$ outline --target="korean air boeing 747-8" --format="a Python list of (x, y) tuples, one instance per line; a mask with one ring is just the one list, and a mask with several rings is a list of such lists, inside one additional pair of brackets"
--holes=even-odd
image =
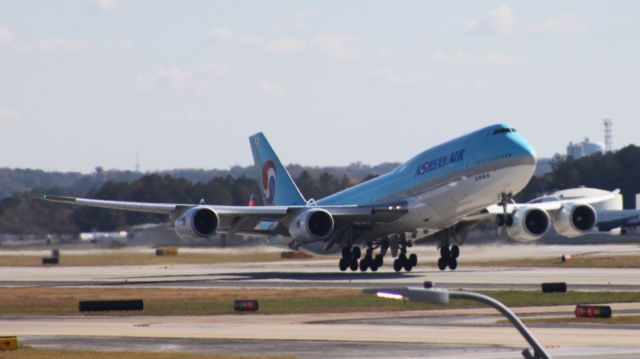
[[(396, 271), (409, 271), (417, 264), (417, 255), (407, 253), (414, 239), (429, 237), (436, 240), (440, 248), (439, 269), (456, 269), (460, 246), (473, 224), (490, 217), (497, 218), (499, 224), (507, 226), (512, 237), (524, 241), (538, 239), (549, 229), (550, 217), (547, 211), (562, 208), (563, 204), (551, 208), (551, 204), (545, 203), (546, 208), (508, 206), (510, 197), (524, 188), (534, 172), (536, 157), (533, 147), (510, 125), (497, 124), (473, 132), (422, 152), (388, 173), (318, 200), (304, 198), (262, 133), (251, 136), (250, 141), (265, 206), (232, 206), (197, 204), (171, 204), (128, 202), (43, 195), (44, 200), (80, 205), (123, 210), (163, 213), (175, 220), (175, 230), (180, 237), (189, 240), (206, 238), (218, 233), (263, 235), (271, 243), (318, 253), (329, 253), (341, 249), (340, 270), (378, 270), (388, 252), (395, 258), (393, 266)], [(501, 212), (490, 210), (500, 204)], [(564, 217), (571, 224), (571, 212)]]

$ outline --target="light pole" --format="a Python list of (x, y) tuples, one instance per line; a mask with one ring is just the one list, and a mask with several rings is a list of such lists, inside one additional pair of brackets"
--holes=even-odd
[(375, 294), (380, 297), (390, 299), (406, 299), (423, 302), (431, 304), (448, 304), (450, 299), (466, 299), (481, 302), (494, 308), (506, 317), (514, 326), (531, 346), (534, 350), (533, 354), (527, 349), (523, 350), (522, 355), (527, 359), (551, 359), (551, 357), (524, 324), (507, 306), (495, 299), (486, 295), (472, 292), (462, 291), (451, 291), (444, 289), (438, 289), (415, 287), (403, 287), (399, 288), (368, 288), (363, 290), (364, 293)]

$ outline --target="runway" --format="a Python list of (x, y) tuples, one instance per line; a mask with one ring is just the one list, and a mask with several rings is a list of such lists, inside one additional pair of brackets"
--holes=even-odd
[(340, 272), (334, 269), (334, 260), (314, 260), (305, 261), (271, 262), (246, 264), (150, 266), (96, 267), (3, 267), (0, 273), (0, 286), (133, 286), (206, 288), (217, 287), (252, 288), (357, 288), (387, 286), (422, 286), (425, 281), (430, 281), (443, 288), (476, 290), (483, 289), (525, 289), (538, 290), (542, 282), (566, 282), (571, 290), (640, 290), (640, 268), (556, 268), (464, 267), (454, 271), (441, 271), (431, 268), (419, 267), (410, 272), (397, 273), (387, 266), (378, 272)]
[[(249, 263), (220, 263), (189, 265), (90, 266), (80, 267), (2, 267), (0, 274), (0, 286), (143, 286), (166, 287), (240, 287), (255, 288), (259, 287), (276, 288), (359, 288), (376, 286), (422, 285), (427, 280), (445, 288), (460, 288), (472, 290), (487, 289), (539, 289), (542, 282), (566, 282), (573, 290), (640, 290), (640, 268), (546, 268), (465, 266), (465, 261), (490, 260), (494, 258), (537, 258), (568, 253), (585, 256), (612, 256), (640, 254), (640, 245), (625, 245), (551, 246), (525, 245), (521, 246), (469, 246), (464, 248), (464, 254), (456, 271), (440, 271), (432, 265), (421, 264), (411, 272), (394, 273), (389, 259), (378, 272), (340, 272), (337, 268), (337, 258), (325, 257), (301, 260)], [(436, 257), (432, 247), (418, 247), (416, 250), (420, 258)], [(191, 249), (195, 252), (211, 250)], [(273, 251), (272, 247), (263, 250)], [(229, 250), (217, 250), (222, 253)]]
[[(490, 308), (458, 309), (421, 312), (346, 313), (336, 314), (171, 316), (0, 316), (0, 327), (19, 337), (22, 343), (40, 348), (143, 351), (179, 351), (252, 355), (288, 355), (306, 359), (342, 357), (355, 358), (521, 358), (520, 350), (528, 345), (512, 326), (497, 323), (501, 318)], [(377, 272), (338, 272), (334, 257), (306, 260), (251, 263), (85, 267), (2, 267), (0, 271), (0, 287), (67, 287), (71, 286), (205, 288), (357, 288), (413, 285), (422, 286), (424, 281), (434, 282), (438, 287), (473, 289), (539, 289), (542, 282), (567, 282), (570, 290), (640, 290), (640, 269), (468, 267), (461, 266), (457, 271), (442, 271), (426, 266), (417, 267), (414, 271), (397, 273), (388, 265)], [(604, 325), (600, 324), (558, 325), (534, 325), (531, 330), (555, 358), (640, 358), (639, 325)], [(515, 312), (524, 317), (555, 316), (571, 316), (574, 306), (515, 308)], [(614, 314), (640, 314), (640, 303), (613, 303)], [(518, 257), (539, 248), (546, 256), (559, 249), (535, 246), (504, 251)], [(605, 247), (594, 255), (639, 250), (635, 245)], [(582, 248), (584, 253), (593, 248)]]
[[(476, 322), (486, 310), (459, 309), (452, 311), (397, 313), (266, 315), (179, 316), (169, 317), (108, 317), (94, 316), (72, 317), (12, 317), (0, 319), (0, 327), (10, 329), (34, 347), (69, 349), (116, 350), (219, 352), (246, 354), (292, 355), (302, 358), (326, 358), (342, 356), (347, 358), (384, 357), (411, 358), (423, 357), (444, 358), (519, 358), (519, 351), (527, 345), (513, 327), (494, 323), (499, 318), (492, 315), (490, 321)], [(640, 356), (640, 344), (637, 340), (639, 330), (602, 325), (597, 327), (574, 326), (570, 328), (546, 326), (533, 326), (532, 331), (556, 358), (600, 357), (629, 358)], [(520, 312), (536, 308), (520, 308)], [(442, 317), (451, 317), (443, 323)]]

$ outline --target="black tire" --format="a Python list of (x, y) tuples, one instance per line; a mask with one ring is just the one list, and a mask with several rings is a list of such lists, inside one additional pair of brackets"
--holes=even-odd
[(358, 260), (356, 259), (351, 259), (350, 264), (349, 262), (349, 267), (351, 271), (356, 271), (358, 268)]
[(370, 267), (371, 271), (374, 272), (378, 272), (376, 271), (380, 268), (379, 267), (376, 263), (372, 263)]
[(383, 265), (383, 256), (381, 255), (377, 255), (375, 258), (375, 263), (377, 267), (382, 267)]
[(496, 217), (496, 224), (499, 228), (500, 227), (504, 226), (506, 222), (505, 215), (503, 214), (498, 214)]
[(349, 265), (348, 261), (344, 258), (341, 258), (339, 262), (339, 267), (341, 271), (346, 271), (346, 270), (349, 266)]
[(513, 216), (511, 214), (507, 214), (509, 215), (506, 215), (505, 225), (508, 227), (511, 227), (513, 224)]
[(440, 249), (440, 253), (441, 257), (446, 258), (450, 257), (450, 250), (448, 245), (442, 245)]
[(413, 267), (410, 262), (410, 261), (406, 260), (403, 266), (403, 268), (404, 268), (406, 272), (410, 272), (411, 271)]
[(401, 271), (403, 266), (400, 260), (401, 259), (395, 259), (393, 265), (393, 267), (396, 272), (400, 272)]
[(354, 247), (352, 251), (353, 257), (356, 259), (360, 259), (361, 255), (361, 251), (359, 247)]
[(444, 257), (440, 257), (438, 261), (438, 268), (442, 271), (446, 269), (448, 264), (446, 259)]
[(342, 250), (342, 257), (345, 258), (350, 258), (351, 256), (351, 252), (350, 248), (346, 247), (343, 247)]
[(451, 247), (451, 257), (454, 258), (458, 258), (460, 254), (460, 251), (459, 246), (455, 245)]
[(369, 264), (365, 256), (365, 259), (361, 260), (359, 263), (359, 265), (360, 271), (365, 272), (367, 269)]
[(451, 271), (456, 270), (457, 266), (457, 259), (453, 258), (451, 258), (448, 264), (448, 265)]
[(409, 256), (409, 260), (408, 260), (411, 266), (414, 267), (417, 265), (417, 255), (414, 253), (413, 253)]

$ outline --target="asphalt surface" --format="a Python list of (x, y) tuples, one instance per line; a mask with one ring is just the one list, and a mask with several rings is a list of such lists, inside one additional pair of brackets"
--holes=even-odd
[[(17, 334), (21, 343), (35, 347), (65, 350), (162, 351), (210, 353), (231, 353), (245, 355), (289, 355), (301, 358), (496, 358), (521, 358), (520, 350), (528, 345), (511, 326), (496, 323), (502, 318), (490, 309), (452, 309), (428, 313), (376, 313), (304, 315), (241, 315), (184, 317), (19, 316), (0, 316), (0, 327), (4, 334)], [(571, 290), (640, 290), (640, 269), (552, 268), (464, 267), (464, 260), (456, 272), (419, 267), (410, 272), (395, 273), (387, 263), (379, 272), (337, 272), (335, 259), (320, 259), (260, 263), (239, 263), (195, 265), (96, 267), (0, 267), (0, 286), (66, 287), (70, 286), (207, 288), (218, 287), (249, 288), (356, 288), (394, 286), (421, 286), (427, 280), (442, 288), (478, 290), (483, 289), (522, 289), (539, 290), (542, 282), (566, 282)], [(613, 326), (594, 323), (577, 325), (534, 325), (531, 330), (555, 358), (640, 358), (640, 325)], [(535, 257), (569, 251), (564, 248), (531, 246), (498, 248), (467, 250), (469, 260), (487, 259), (492, 256)], [(638, 245), (612, 246), (573, 246), (570, 252), (585, 255), (611, 255), (638, 254)], [(572, 306), (549, 308), (516, 308), (519, 315), (524, 317), (571, 316)], [(616, 304), (614, 314), (640, 314), (640, 304)]]

